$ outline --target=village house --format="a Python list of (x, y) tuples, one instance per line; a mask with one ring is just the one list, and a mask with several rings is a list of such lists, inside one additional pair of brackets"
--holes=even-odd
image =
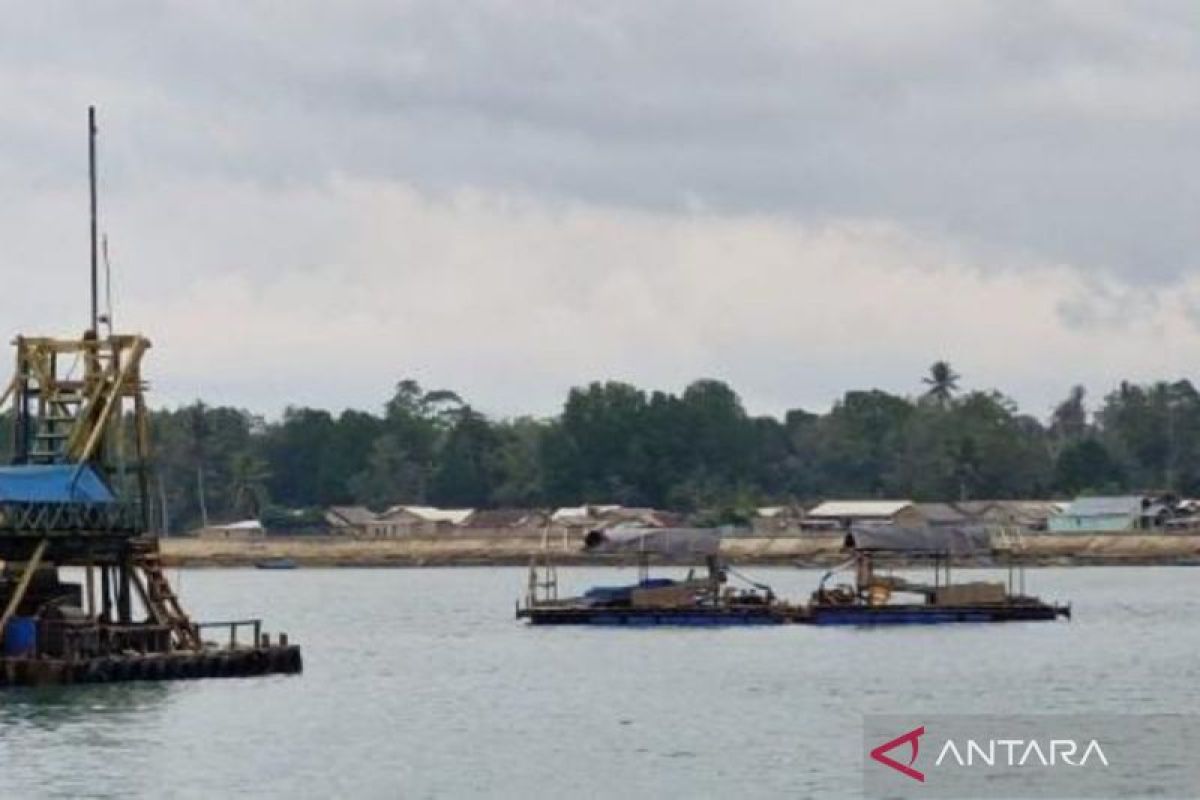
[(557, 533), (581, 537), (591, 530), (606, 529), (620, 527), (655, 528), (678, 527), (683, 523), (684, 515), (650, 508), (632, 507), (610, 504), (558, 508), (552, 513), (549, 520), (551, 528)]
[(200, 530), (198, 534), (200, 538), (209, 539), (243, 540), (260, 539), (266, 537), (266, 532), (262, 524), (257, 520), (246, 520), (242, 521), (224, 524), (211, 524), (207, 527)]
[(991, 507), (984, 516), (985, 520), (1021, 529), (1027, 532), (1047, 532), (1050, 518), (1063, 512), (1070, 504), (1065, 502), (1042, 500), (1001, 500), (991, 502)]
[(347, 536), (361, 538), (370, 535), (370, 527), (377, 519), (376, 514), (364, 506), (332, 506), (325, 512), (324, 519), (332, 535)]
[(1059, 514), (1067, 504), (1052, 501), (1004, 500), (978, 500), (941, 503), (916, 503), (917, 508), (928, 525), (935, 527), (949, 527), (967, 525), (994, 525), (1016, 528), (1028, 532), (1046, 531), (1049, 517)]
[(925, 523), (933, 527), (952, 527), (979, 523), (983, 509), (965, 507), (965, 503), (926, 502), (915, 504)]
[(925, 523), (925, 519), (914, 503), (908, 500), (855, 500), (851, 501), (825, 501), (807, 512), (802, 524), (806, 530), (844, 530), (856, 525), (866, 525), (893, 524), (903, 527), (920, 527)]
[(1114, 533), (1162, 529), (1173, 514), (1169, 505), (1155, 498), (1138, 495), (1110, 497), (1079, 497), (1060, 513), (1048, 518), (1048, 528), (1051, 533), (1096, 532), (1109, 532)]
[(376, 538), (415, 537), (446, 535), (451, 533), (474, 513), (474, 509), (441, 509), (427, 506), (399, 505), (390, 508), (377, 516), (369, 527), (369, 535)]
[(473, 512), (459, 527), (460, 535), (470, 537), (495, 537), (528, 535), (540, 535), (548, 529), (551, 515), (543, 511), (522, 509), (485, 509)]

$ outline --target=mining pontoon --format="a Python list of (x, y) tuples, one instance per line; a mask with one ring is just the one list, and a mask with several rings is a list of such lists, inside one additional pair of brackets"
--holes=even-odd
[[(847, 562), (827, 572), (806, 605), (781, 601), (770, 587), (751, 580), (720, 560), (720, 533), (711, 530), (681, 529), (594, 531), (585, 537), (584, 551), (599, 555), (637, 555), (639, 580), (630, 585), (595, 587), (578, 597), (558, 598), (557, 569), (547, 555), (541, 564), (531, 563), (526, 603), (517, 605), (516, 616), (534, 625), (705, 626), (804, 624), (817, 625), (889, 625), (964, 622), (1044, 621), (1070, 616), (1070, 606), (1051, 605), (1014, 588), (1017, 575), (1024, 584), (1023, 568), (1010, 562), (1008, 586), (1001, 582), (951, 583), (951, 564), (954, 559), (996, 553), (987, 530), (943, 529), (908, 530), (890, 526), (851, 532), (844, 543), (851, 556)], [(651, 579), (647, 573), (651, 558), (685, 562), (697, 556), (705, 562), (708, 573), (697, 578), (693, 570), (685, 580)], [(891, 559), (904, 568), (927, 562), (933, 567), (933, 583), (918, 583), (894, 574), (878, 574), (877, 563)], [(840, 571), (855, 570), (855, 584), (827, 588), (828, 581)], [(893, 602), (895, 595), (913, 595), (912, 602)], [(731, 586), (731, 578), (739, 578), (746, 586)]]
[[(189, 618), (170, 584), (159, 557), (158, 540), (151, 532), (149, 421), (143, 395), (142, 360), (151, 343), (140, 335), (101, 334), (96, 302), (96, 255), (93, 205), (91, 326), (80, 339), (16, 337), (16, 373), (0, 394), (0, 410), (11, 400), (12, 463), (0, 470), (0, 686), (10, 686), (297, 673), (302, 670), (301, 652), (283, 633), (273, 640), (257, 619), (196, 623)], [(89, 111), (89, 127), (94, 150), (94, 116)]]
[[(580, 597), (557, 599), (557, 569), (551, 561), (531, 565), (525, 606), (518, 605), (516, 616), (535, 625), (618, 625), (635, 626), (676, 625), (699, 626), (774, 625), (796, 622), (805, 609), (781, 602), (769, 586), (749, 580), (719, 561), (720, 536), (716, 531), (693, 529), (622, 530), (589, 532), (583, 548), (590, 553), (614, 555), (636, 553), (639, 560), (639, 578), (636, 584), (593, 588)], [(682, 560), (702, 559), (708, 571), (697, 577), (693, 569), (683, 581), (649, 578), (649, 559), (656, 556)], [(734, 587), (729, 579), (738, 577), (744, 585)]]
[[(1061, 617), (1070, 618), (1070, 606), (1051, 604), (1024, 593), (1024, 567), (1015, 561), (1011, 553), (994, 548), (990, 531), (982, 527), (944, 528), (907, 528), (891, 525), (856, 528), (845, 535), (844, 547), (853, 554), (848, 561), (824, 574), (808, 605), (806, 622), (818, 625), (892, 625), (967, 622), (1051, 621)], [(1004, 560), (1008, 575), (1007, 585), (1003, 582), (951, 582), (952, 561), (969, 557)], [(932, 569), (932, 582), (916, 582), (894, 573), (880, 574), (878, 567), (885, 564), (908, 569), (923, 566)], [(856, 581), (827, 589), (827, 583), (836, 573), (853, 569)], [(914, 599), (896, 602), (897, 594)]]

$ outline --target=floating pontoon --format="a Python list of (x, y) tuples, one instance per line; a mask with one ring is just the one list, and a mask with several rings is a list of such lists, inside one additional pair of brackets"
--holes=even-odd
[[(159, 557), (158, 540), (151, 532), (149, 421), (143, 395), (142, 361), (151, 343), (140, 335), (102, 335), (96, 305), (94, 211), (93, 207), (91, 327), (78, 339), (16, 337), (16, 373), (0, 394), (0, 410), (11, 400), (12, 464), (0, 471), (0, 686), (300, 673), (301, 651), (282, 634), (272, 640), (257, 619), (196, 623), (188, 616), (170, 584)], [(94, 140), (95, 128), (89, 113), (89, 127)]]
[[(768, 586), (746, 578), (720, 559), (720, 532), (706, 529), (637, 529), (590, 532), (583, 542), (587, 553), (638, 558), (639, 580), (634, 584), (593, 588), (579, 596), (559, 599), (557, 571), (549, 556), (530, 565), (529, 584), (524, 604), (518, 603), (516, 616), (535, 625), (767, 625), (790, 624), (833, 625), (884, 625), (968, 622), (1041, 621), (1070, 616), (1070, 606), (1050, 605), (1015, 588), (1017, 579), (1024, 586), (1023, 567), (1008, 563), (1009, 582), (950, 582), (953, 560), (996, 556), (988, 531), (981, 529), (907, 529), (885, 526), (857, 529), (847, 535), (844, 544), (851, 558), (826, 573), (807, 605), (782, 602)], [(647, 566), (652, 558), (676, 563), (702, 560), (708, 571), (698, 578), (692, 571), (685, 580), (650, 579)], [(895, 574), (882, 574), (875, 569), (880, 562), (906, 567), (931, 565), (932, 583), (914, 582)], [(835, 574), (853, 569), (855, 584), (826, 585)], [(746, 586), (734, 587), (730, 578), (739, 578)]]

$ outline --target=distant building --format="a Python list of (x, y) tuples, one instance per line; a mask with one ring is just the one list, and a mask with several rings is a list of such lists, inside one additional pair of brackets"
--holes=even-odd
[(915, 505), (925, 523), (934, 527), (945, 527), (960, 526), (966, 524), (975, 524), (979, 521), (978, 516), (981, 510), (961, 508), (960, 504), (932, 502), (928, 503), (919, 503)]
[(520, 509), (486, 509), (473, 512), (459, 527), (459, 534), (465, 536), (498, 536), (540, 532), (546, 529), (550, 521), (550, 515), (544, 511)]
[(1082, 532), (1127, 532), (1162, 528), (1172, 515), (1171, 507), (1151, 497), (1135, 495), (1110, 497), (1079, 497), (1064, 510), (1048, 519), (1049, 532), (1059, 533)]
[(601, 521), (606, 514), (620, 510), (620, 505), (607, 504), (609, 505), (587, 505), (557, 508), (551, 515), (550, 519), (553, 524), (566, 527), (586, 527), (597, 524)]
[(323, 516), (332, 534), (359, 537), (364, 537), (370, 535), (370, 528), (377, 518), (376, 514), (364, 506), (335, 506), (328, 509)]
[(369, 527), (369, 535), (380, 538), (443, 535), (451, 533), (474, 513), (474, 509), (442, 509), (424, 506), (400, 505), (393, 507), (378, 515)]
[(788, 505), (783, 506), (769, 506), (757, 508), (751, 521), (751, 527), (754, 533), (768, 535), (796, 530), (799, 526), (803, 515), (802, 509)]
[(955, 526), (978, 524), (1008, 526), (1030, 531), (1043, 531), (1047, 529), (1048, 519), (1064, 510), (1068, 504), (1050, 501), (1003, 500), (979, 500), (942, 503), (920, 503), (916, 505), (926, 523), (934, 527)]
[(246, 520), (238, 522), (209, 526), (200, 530), (199, 537), (209, 539), (219, 539), (242, 540), (264, 538), (266, 534), (264, 527), (258, 520)]
[(885, 524), (894, 524), (903, 527), (921, 527), (926, 520), (912, 501), (906, 500), (855, 500), (853, 501), (827, 501), (808, 511), (804, 518), (803, 527), (810, 529), (846, 529), (854, 525)]
[(990, 507), (982, 516), (983, 521), (1020, 528), (1028, 531), (1043, 532), (1048, 530), (1050, 518), (1062, 513), (1070, 504), (1065, 502), (1044, 500), (1001, 500), (991, 502)]
[(559, 508), (550, 515), (550, 524), (555, 530), (573, 533), (585, 533), (591, 530), (625, 527), (663, 528), (668, 527), (679, 527), (684, 522), (684, 515), (656, 509), (639, 507), (628, 507), (611, 504)]

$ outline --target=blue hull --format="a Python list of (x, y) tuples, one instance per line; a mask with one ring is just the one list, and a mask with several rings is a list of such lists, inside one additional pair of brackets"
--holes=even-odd
[(787, 615), (765, 608), (756, 608), (751, 610), (705, 609), (655, 610), (649, 609), (622, 609), (576, 607), (565, 608), (522, 610), (518, 616), (528, 618), (532, 625), (583, 625), (617, 627), (656, 627), (663, 626), (696, 627), (764, 626), (784, 624), (793, 620)]
[(666, 626), (699, 627), (762, 626), (790, 624), (804, 624), (824, 626), (864, 626), (929, 625), (959, 623), (990, 623), (1024, 621), (1051, 621), (1060, 616), (1069, 617), (1069, 608), (1037, 603), (941, 607), (913, 605), (878, 606), (817, 606), (806, 608), (783, 606), (768, 607), (661, 609), (566, 606), (520, 609), (517, 615), (535, 625), (584, 625), (618, 627), (647, 627)]
[(1041, 604), (940, 607), (922, 606), (879, 606), (873, 607), (851, 606), (814, 607), (807, 623), (825, 626), (923, 625), (957, 623), (991, 623), (1017, 621), (1051, 621), (1060, 616), (1070, 616), (1067, 609)]
[(765, 617), (724, 615), (720, 616), (708, 616), (700, 614), (661, 616), (637, 616), (605, 614), (590, 617), (585, 621), (588, 625), (644, 627), (659, 626), (713, 627), (722, 626), (757, 626), (782, 624), (784, 620)]

